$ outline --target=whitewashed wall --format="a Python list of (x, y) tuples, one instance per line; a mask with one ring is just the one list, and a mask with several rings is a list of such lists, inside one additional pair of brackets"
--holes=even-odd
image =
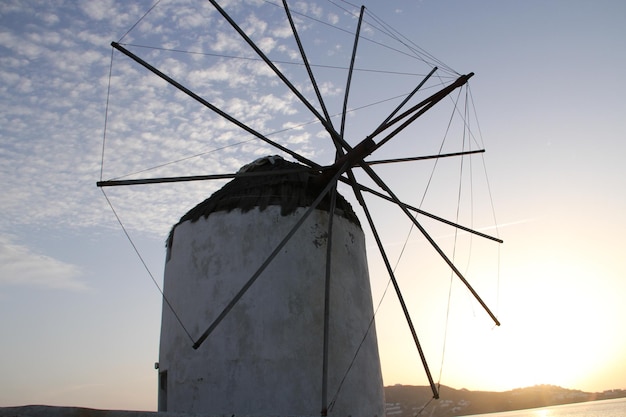
[[(197, 350), (165, 304), (163, 309), (159, 371), (167, 373), (167, 388), (160, 391), (160, 410), (219, 415), (319, 415), (322, 408), (321, 400), (325, 266), (328, 212), (316, 210), (225, 319)], [(291, 215), (281, 216), (279, 206), (271, 206), (262, 212), (257, 209), (244, 213), (237, 209), (230, 212), (216, 212), (194, 223), (187, 221), (176, 226), (165, 270), (164, 293), (195, 340), (200, 336), (289, 231), (305, 210), (301, 208)], [(360, 228), (342, 217), (335, 216), (333, 238), (328, 397), (332, 400), (370, 324), (373, 312), (363, 233)], [(328, 415), (335, 416), (384, 416), (383, 389), (375, 330), (373, 325)]]

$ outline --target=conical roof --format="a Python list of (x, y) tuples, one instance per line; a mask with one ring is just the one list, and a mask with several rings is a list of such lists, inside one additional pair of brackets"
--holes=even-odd
[[(281, 215), (285, 216), (291, 214), (299, 207), (309, 207), (319, 195), (325, 185), (313, 180), (320, 176), (319, 172), (301, 164), (287, 161), (279, 156), (268, 156), (256, 160), (240, 169), (238, 173), (242, 175), (236, 177), (209, 197), (186, 213), (174, 227), (183, 222), (188, 221), (194, 222), (215, 212), (239, 209), (244, 213), (256, 207), (262, 211), (269, 206), (281, 206)], [(345, 218), (355, 224), (360, 226), (359, 221), (351, 206), (341, 195), (337, 194), (335, 214)], [(327, 194), (318, 206), (319, 210), (330, 211), (330, 194)], [(243, 175), (256, 173), (260, 175)]]

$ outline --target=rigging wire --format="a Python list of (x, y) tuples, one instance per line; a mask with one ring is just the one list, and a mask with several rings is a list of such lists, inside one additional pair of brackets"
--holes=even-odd
[[(193, 338), (182, 321), (180, 317), (170, 302), (157, 282), (140, 252), (120, 218), (104, 189), (100, 188), (103, 195), (115, 217), (123, 232), (133, 249), (138, 258), (154, 284), (161, 295), (163, 300), (168, 307), (187, 336), (194, 343)], [(103, 179), (104, 166), (105, 148), (107, 133), (112, 73), (114, 58), (114, 49), (112, 48), (111, 53), (107, 91), (105, 110), (105, 116), (103, 132), (103, 140), (101, 157), (100, 180)], [(125, 37), (159, 4), (161, 0), (157, 0), (149, 10), (120, 38), (120, 42)]]
[[(447, 65), (430, 53), (418, 45), (413, 41), (395, 29), (367, 8), (366, 11), (369, 16), (378, 24), (383, 27), (381, 28), (366, 20), (363, 21), (374, 29), (386, 35), (402, 45), (415, 54), (413, 57), (418, 59), (427, 64), (432, 66), (434, 62), (438, 66), (458, 76), (460, 74)], [(355, 13), (341, 6), (332, 0), (325, 0), (329, 3), (349, 14), (356, 16)], [(360, 9), (357, 5), (345, 0), (339, 0), (342, 2), (348, 4), (355, 9)], [(429, 62), (425, 59), (421, 57), (422, 55), (429, 58), (433, 62)], [(409, 45), (408, 43), (412, 44), (413, 46)], [(405, 39), (404, 42), (401, 38)]]
[(421, 409), (417, 411), (418, 412), (414, 414), (414, 416), (418, 416), (421, 415), (424, 410), (429, 406), (431, 402), (435, 400), (435, 399), (436, 398), (432, 397), (423, 405)]
[(461, 75), (460, 74), (442, 61), (434, 56), (401, 33), (394, 28), (368, 9), (368, 15), (378, 24), (382, 26), (382, 28), (378, 28), (373, 23), (367, 22), (371, 26), (388, 36), (405, 47), (415, 55), (414, 57), (428, 65), (436, 66), (457, 76)]
[(118, 180), (123, 179), (127, 177), (147, 172), (192, 159), (203, 156), (229, 148), (243, 145), (252, 141), (256, 140), (256, 138), (252, 138), (247, 140), (238, 142), (220, 147), (211, 149), (207, 151), (184, 157), (140, 170), (113, 178), (110, 180)]
[(100, 177), (101, 182), (103, 179), (104, 161), (105, 149), (108, 121), (109, 106), (111, 85), (114, 54), (113, 47), (111, 50), (111, 54), (108, 79), (106, 99), (105, 110), (104, 123), (102, 145), (101, 158)]
[(477, 110), (475, 104), (473, 95), (471, 89), (470, 83), (468, 81), (467, 86), (472, 109), (472, 114), (474, 115), (474, 119), (476, 123), (477, 128), (480, 141), (479, 147), (483, 147), (484, 149), (484, 142), (482, 132), (479, 121), (478, 116)]
[[(469, 166), (469, 181), (470, 217), (469, 221), (470, 223), (470, 228), (474, 228), (474, 168), (473, 159), (469, 158), (468, 162)], [(464, 130), (464, 144), (465, 144), (465, 135), (471, 133), (470, 125), (471, 121), (469, 117), (469, 89), (466, 89), (465, 94), (465, 113), (467, 122), (466, 127)], [(466, 272), (469, 272), (471, 258), (473, 246), (473, 235), (469, 235), (469, 245), (467, 259)], [(472, 150), (472, 144), (470, 140), (468, 140), (468, 149)], [(460, 205), (460, 198), (459, 203)]]
[[(481, 160), (489, 198), (491, 210), (492, 220), (495, 227), (496, 235), (499, 239), (500, 235), (498, 226), (498, 222), (496, 217), (495, 206), (491, 189), (491, 186), (487, 172), (486, 162), (483, 154)], [(500, 298), (501, 260), (501, 246), (498, 244), (497, 257), (497, 263), (496, 306), (496, 311), (499, 311)], [(484, 142), (482, 133), (472, 92), (468, 82), (467, 86), (470, 100), (480, 140), (480, 146), (484, 147)]]
[[(385, 44), (364, 36), (359, 37), (364, 40), (406, 56), (411, 58), (416, 59), (433, 66), (421, 57), (419, 55), (416, 51), (411, 48), (409, 48), (415, 55), (410, 54), (406, 52)], [(308, 19), (330, 27), (336, 30), (353, 35), (355, 34), (349, 30), (340, 27), (328, 22), (319, 19), (301, 12), (292, 10), (291, 13), (301, 16)], [(340, 6), (331, 0), (326, 0), (336, 7), (353, 16), (354, 17), (358, 17), (355, 13)], [(282, 6), (274, 2), (267, 0), (263, 0), (265, 3), (273, 5), (282, 9)], [(444, 64), (441, 65), (456, 74), (456, 73)], [(361, 8), (350, 3), (346, 2), (357, 9)], [(368, 22), (369, 25), (378, 30), (380, 29)], [(428, 54), (425, 50), (423, 50), (426, 55), (432, 58), (432, 55)], [(418, 49), (422, 50), (419, 46)]]
[(370, 334), (371, 329), (374, 323), (377, 312), (380, 307), (391, 282), (391, 278), (388, 282), (383, 294), (374, 312), (366, 330), (358, 346), (357, 347), (349, 365), (344, 373), (335, 393), (332, 398), (327, 407), (329, 411), (333, 411), (332, 410), (341, 390), (343, 385), (355, 363), (359, 353), (361, 349), (367, 338)]
[[(443, 373), (447, 345), (447, 341), (449, 326), (451, 306), (452, 292), (454, 280), (454, 275), (451, 270), (449, 282), (448, 295), (444, 325), (444, 334), (442, 344), (442, 348), (438, 382), (440, 384)], [(464, 164), (465, 159), (463, 155), (460, 160), (459, 175), (459, 181), (457, 195), (457, 203), (455, 220), (458, 224), (460, 220), (460, 214), (461, 200), (463, 188)], [(453, 262), (456, 261), (456, 257), (458, 245), (458, 229), (455, 228), (454, 232), (453, 251), (452, 256)], [(467, 128), (463, 128), (462, 149), (465, 149), (466, 141), (466, 134)], [(469, 217), (473, 220), (473, 196), (471, 190), (470, 193), (472, 215)], [(472, 236), (470, 236), (470, 254), (468, 254), (468, 265), (466, 268), (466, 272), (469, 265), (469, 258), (471, 255), (471, 248)], [(467, 89), (464, 109), (464, 113), (467, 114)], [(470, 159), (470, 179), (471, 177), (471, 157)], [(470, 226), (473, 225), (473, 221)]]
[[(470, 139), (472, 139), (478, 148), (484, 148), (484, 142), (482, 138), (482, 134), (479, 127), (480, 144), (473, 133), (473, 131), (470, 127), (470, 121), (469, 112), (467, 109), (468, 97), (466, 97), (466, 111), (462, 114), (458, 108), (455, 109), (464, 124), (464, 134), (468, 134)], [(470, 89), (470, 81), (466, 85), (467, 89), (467, 93), (469, 93), (469, 98), (473, 100)], [(474, 114), (474, 118), (478, 125), (478, 121), (475, 107), (473, 107)], [(444, 85), (444, 81), (440, 79), (441, 84)]]
[[(193, 340), (180, 318), (156, 281), (153, 275), (133, 241), (124, 225), (103, 188), (100, 188), (106, 200), (126, 237), (130, 243), (139, 259), (150, 277), (165, 301), (188, 337)], [(109, 104), (111, 85), (112, 71), (114, 55), (114, 51), (112, 48), (111, 55), (107, 92), (105, 110), (105, 116), (103, 132), (103, 138), (100, 173), (100, 181), (103, 177), (105, 148), (107, 133), (108, 122)]]
[(124, 225), (103, 188), (100, 188), (108, 204), (132, 247), (152, 281), (160, 293), (164, 301), (170, 309), (176, 319), (193, 344), (194, 340), (174, 308), (157, 282), (137, 247), (131, 237)]
[[(118, 43), (121, 45), (139, 48), (149, 49), (167, 52), (172, 52), (184, 54), (205, 56), (222, 58), (235, 59), (250, 61), (264, 61), (260, 58), (207, 52), (194, 51), (174, 48), (168, 48), (156, 46), (145, 45), (130, 43)], [(399, 75), (422, 77), (426, 74), (410, 72), (399, 71), (381, 70), (365, 68), (359, 68), (355, 67), (352, 71), (363, 72), (378, 73), (382, 74)], [(338, 65), (316, 64), (312, 64), (311, 62), (310, 66), (319, 68), (343, 70), (347, 70), (350, 68)], [(286, 65), (305, 66), (304, 63), (295, 61), (273, 60), (274, 63)], [(450, 76), (448, 77), (452, 79), (454, 77)]]
[(122, 36), (118, 41), (119, 44), (137, 25), (159, 4), (161, 0), (157, 0), (144, 14), (143, 16), (136, 21), (136, 23), (131, 26)]
[[(495, 226), (496, 234), (499, 238), (499, 231), (498, 224), (495, 212), (495, 206), (492, 193), (488, 175), (487, 174), (486, 164), (483, 156), (482, 161), (483, 168), (485, 172), (485, 177), (487, 181), (487, 186), (490, 204), (492, 211), (492, 218)], [(472, 107), (474, 116), (475, 114), (476, 123), (480, 138), (481, 142), (480, 146), (484, 147), (484, 143), (482, 133), (478, 119), (474, 99), (468, 84), (469, 95)]]
[[(231, 147), (243, 145), (257, 140), (257, 138), (253, 138), (243, 141), (241, 141), (218, 148), (213, 148), (209, 150), (198, 153), (167, 162), (161, 164), (111, 178), (111, 180), (117, 180), (143, 173), (199, 157)], [(380, 100), (361, 106), (352, 108), (347, 110), (347, 114), (353, 112), (405, 97), (408, 94), (402, 94), (396, 96)], [(265, 134), (266, 137), (293, 130), (297, 130), (309, 125), (320, 123), (319, 119), (311, 119), (313, 120), (286, 128), (278, 130)], [(332, 118), (339, 117), (343, 113), (336, 113), (330, 116)]]

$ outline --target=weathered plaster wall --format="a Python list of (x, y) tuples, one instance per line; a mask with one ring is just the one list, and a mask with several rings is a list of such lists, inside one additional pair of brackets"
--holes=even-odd
[[(160, 353), (160, 372), (167, 372), (167, 411), (232, 415), (320, 415), (322, 404), (321, 398), (325, 267), (328, 213), (316, 210), (207, 340), (196, 350), (168, 307), (164, 304)], [(164, 292), (194, 340), (200, 336), (289, 231), (305, 210), (301, 208), (291, 215), (281, 216), (279, 207), (271, 206), (261, 212), (257, 208), (242, 214), (238, 209), (228, 212), (217, 212), (194, 223), (184, 222), (176, 226), (165, 270)], [(332, 266), (328, 400), (332, 401), (370, 324), (373, 312), (363, 233), (359, 227), (336, 215), (334, 221)], [(337, 396), (330, 416), (382, 416), (384, 411), (382, 380), (375, 331), (373, 326)]]

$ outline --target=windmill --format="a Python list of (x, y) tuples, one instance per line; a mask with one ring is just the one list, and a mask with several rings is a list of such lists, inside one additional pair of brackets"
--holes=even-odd
[[(218, 310), (206, 315), (204, 328), (199, 332), (189, 332), (183, 319), (175, 312), (183, 307), (169, 299), (166, 281), (164, 301), (164, 324), (167, 311), (175, 327), (177, 321), (188, 337), (188, 350), (185, 357), (190, 358), (192, 367), (199, 363), (193, 355), (206, 345), (254, 289), (267, 285), (264, 274), (307, 223), (323, 207), (328, 216), (321, 222), (326, 225), (326, 238), (321, 244), (326, 248), (323, 264), (324, 312), (320, 325), (323, 331), (319, 387), (313, 390), (322, 415), (339, 415), (352, 412), (361, 415), (360, 409), (333, 409), (337, 395), (342, 388), (342, 381), (329, 384), (329, 365), (332, 360), (332, 316), (330, 294), (333, 283), (333, 266), (340, 262), (333, 253), (333, 235), (342, 233), (336, 229), (340, 217), (337, 213), (350, 211), (336, 189), (341, 185), (351, 192), (366, 221), (397, 297), (435, 398), (439, 391), (429, 368), (414, 325), (374, 217), (365, 196), (369, 195), (393, 205), (398, 214), (406, 217), (421, 234), (497, 325), (498, 320), (459, 269), (417, 218), (416, 214), (441, 222), (464, 232), (494, 241), (501, 240), (427, 212), (404, 202), (375, 170), (373, 166), (450, 157), (461, 157), (483, 152), (482, 148), (425, 156), (376, 159), (386, 145), (408, 131), (421, 116), (454, 93), (465, 87), (473, 74), (456, 75), (447, 83), (439, 76), (439, 88), (426, 94), (422, 91), (441, 69), (434, 65), (411, 90), (381, 118), (378, 114), (375, 123), (366, 134), (355, 140), (349, 140), (349, 99), (352, 89), (365, 12), (362, 6), (356, 21), (340, 116), (340, 122), (334, 122), (315, 74), (316, 65), (311, 62), (299, 33), (296, 15), (301, 19), (306, 15), (292, 12), (285, 0), (281, 8), (308, 79), (308, 87), (299, 86), (292, 82), (277, 62), (269, 57), (240, 24), (214, 0), (210, 0), (211, 5), (220, 17), (254, 54), (278, 84), (285, 87), (295, 99), (322, 127), (333, 152), (331, 163), (319, 163), (264, 133), (183, 84), (130, 50), (133, 45), (113, 42), (112, 47), (172, 86), (179, 92), (194, 100), (243, 132), (268, 145), (283, 155), (297, 162), (289, 163), (278, 157), (264, 158), (238, 172), (181, 176), (104, 180), (97, 182), (102, 187), (211, 180), (234, 179), (223, 190), (236, 182), (282, 179), (291, 175), (304, 180), (307, 197), (305, 207), (295, 213), (294, 221), (286, 228), (281, 228), (280, 238), (272, 242), (272, 248), (246, 278), (237, 284), (237, 290), (227, 296)], [(214, 211), (228, 211), (234, 207), (223, 207), (197, 213), (190, 211), (175, 228), (168, 244), (168, 258), (179, 244), (175, 242), (178, 225), (210, 216)], [(182, 409), (173, 406), (170, 391), (161, 400), (160, 409), (179, 411), (213, 411), (201, 408)], [(172, 384), (172, 374), (160, 371), (160, 385), (162, 389)], [(367, 411), (373, 415), (382, 413), (375, 400)], [(303, 92), (304, 88), (312, 92), (316, 100), (308, 99)], [(367, 329), (363, 337), (367, 336), (373, 317), (366, 317)], [(351, 348), (356, 358), (363, 344)], [(291, 408), (278, 408), (279, 412), (292, 413)], [(192, 397), (182, 396), (182, 401), (193, 401)], [(279, 204), (271, 201), (262, 204), (273, 206)], [(245, 398), (238, 397), (234, 401), (245, 402)], [(367, 178), (368, 185), (358, 178)]]

